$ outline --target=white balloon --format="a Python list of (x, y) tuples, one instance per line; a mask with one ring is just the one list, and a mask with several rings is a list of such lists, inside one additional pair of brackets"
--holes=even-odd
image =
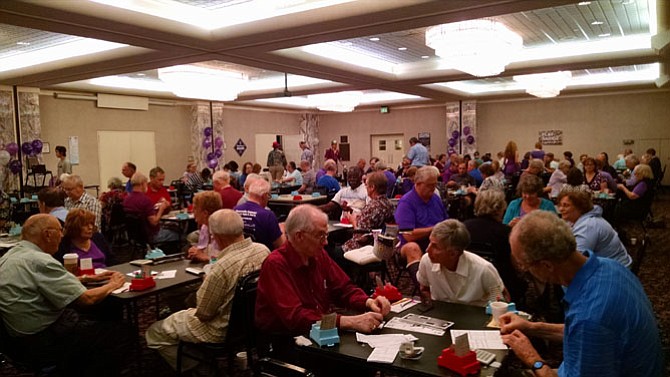
[(1, 150), (0, 153), (0, 165), (4, 166), (5, 165), (10, 161), (11, 157), (9, 153), (5, 150)]

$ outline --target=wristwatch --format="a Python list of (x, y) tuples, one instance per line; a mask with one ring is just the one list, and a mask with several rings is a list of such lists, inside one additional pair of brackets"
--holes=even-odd
[(545, 366), (545, 362), (541, 360), (537, 360), (539, 361), (535, 361), (532, 365), (531, 368), (533, 371), (541, 369)]

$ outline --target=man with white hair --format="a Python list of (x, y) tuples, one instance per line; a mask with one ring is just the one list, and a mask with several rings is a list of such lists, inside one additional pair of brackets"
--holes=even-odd
[(83, 181), (79, 175), (68, 175), (62, 179), (61, 187), (67, 196), (64, 202), (64, 206), (68, 211), (74, 208), (82, 208), (94, 213), (95, 215), (95, 224), (98, 229), (101, 229), (101, 218), (102, 210), (99, 201), (94, 197), (85, 191)]
[(270, 183), (262, 179), (259, 179), (252, 182), (249, 188), (249, 197), (246, 203), (236, 206), (234, 209), (242, 218), (244, 222), (244, 229), (245, 233), (252, 235), (255, 241), (264, 244), (271, 250), (276, 249), (285, 242), (285, 238), (281, 231), (276, 217), (274, 213), (266, 208), (270, 197)]
[(243, 194), (232, 186), (230, 183), (230, 175), (228, 172), (221, 170), (214, 172), (213, 179), (213, 190), (220, 194), (222, 201), (222, 208), (227, 209), (233, 209), (237, 205), (238, 201), (242, 198)]
[(430, 243), (427, 249), (427, 253), (422, 256), (417, 275), (417, 279), (421, 285), (421, 291), (423, 295), (435, 300), (481, 306), (486, 306), (489, 301), (495, 301), (501, 298), (509, 299), (508, 295), (504, 296), (505, 288), (497, 270), (492, 264), (479, 256), (464, 250), (470, 243), (470, 235), (465, 225), (454, 219), (443, 221), (434, 226), (429, 237)]
[(245, 204), (248, 200), (249, 192), (249, 188), (254, 181), (259, 180), (265, 180), (260, 175), (253, 173), (249, 174), (248, 174), (244, 184), (243, 191), (244, 189), (243, 196), (238, 200), (237, 205)]
[(332, 313), (338, 307), (343, 307), (360, 312), (370, 311), (359, 315), (337, 315), (337, 328), (369, 333), (376, 329), (390, 310), (390, 305), (387, 299), (382, 296), (372, 299), (362, 290), (354, 285), (351, 280), (329, 256), (323, 248), (327, 243), (328, 217), (316, 207), (311, 205), (301, 205), (294, 208), (289, 214), (285, 224), (288, 241), (268, 257), (263, 265), (258, 285), (255, 321), (260, 330), (270, 333), (288, 337), (307, 333), (314, 322), (321, 320), (322, 315)]
[[(176, 365), (177, 348), (180, 340), (195, 343), (224, 341), (228, 327), (236, 285), (239, 279), (252, 272), (260, 269), (263, 262), (269, 254), (267, 247), (244, 237), (244, 224), (242, 219), (234, 210), (222, 209), (213, 213), (209, 219), (209, 231), (221, 250), (218, 255), (218, 259), (209, 272), (197, 292), (197, 306), (173, 314), (161, 321), (156, 322), (150, 326), (146, 333), (147, 346), (157, 350), (174, 369)], [(184, 369), (188, 370), (196, 366), (196, 362), (189, 358), (183, 358)]]
[(302, 184), (298, 191), (301, 194), (311, 194), (316, 186), (316, 178), (315, 173), (310, 162), (306, 160), (302, 160), (300, 163), (300, 167), (302, 171)]

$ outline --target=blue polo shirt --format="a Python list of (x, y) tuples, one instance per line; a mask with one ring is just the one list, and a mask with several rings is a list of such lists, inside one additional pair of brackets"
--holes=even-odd
[(637, 277), (619, 263), (611, 259), (598, 257), (589, 251), (584, 254), (589, 258), (578, 272), (565, 290), (564, 302), (566, 309), (563, 346), (564, 358), (557, 375), (564, 377), (573, 376), (587, 377), (592, 376), (663, 376), (663, 356), (657, 323), (650, 303)]
[[(437, 194), (433, 194), (428, 202), (425, 202), (419, 197), (414, 188), (400, 199), (395, 214), (395, 219), (399, 229), (413, 229), (418, 228), (431, 227), (448, 218), (447, 212), (440, 198)], [(402, 246), (407, 242), (402, 235), (398, 235)]]

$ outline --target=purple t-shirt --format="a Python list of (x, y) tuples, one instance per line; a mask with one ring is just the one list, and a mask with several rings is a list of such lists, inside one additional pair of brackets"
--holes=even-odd
[(530, 152), (532, 157), (530, 158), (535, 159), (543, 159), (545, 155), (545, 151), (544, 150), (540, 150), (536, 149)]
[(273, 212), (262, 207), (254, 202), (248, 201), (233, 208), (242, 218), (244, 223), (244, 229), (245, 233), (253, 234), (255, 242), (265, 244), (270, 250), (274, 250), (273, 242), (279, 238), (282, 234), (276, 217)]
[(634, 193), (640, 197), (644, 196), (648, 188), (647, 183), (644, 181), (639, 181), (635, 186), (632, 191)]
[(78, 255), (80, 260), (86, 258), (91, 258), (93, 263), (94, 268), (106, 268), (106, 257), (105, 255), (92, 240), (88, 252), (81, 249), (72, 244), (70, 247), (70, 252)]
[(123, 204), (124, 210), (126, 214), (134, 215), (145, 220), (145, 225), (149, 235), (154, 235), (159, 231), (159, 226), (152, 226), (146, 218), (155, 214), (155, 210), (154, 205), (149, 198), (143, 193), (134, 191), (128, 194), (128, 196), (124, 199)]
[(392, 194), (395, 187), (396, 182), (396, 178), (394, 174), (390, 171), (385, 169), (384, 173), (387, 179), (387, 197), (391, 197)]
[[(421, 199), (413, 188), (409, 193), (405, 194), (399, 201), (395, 214), (395, 219), (399, 229), (411, 229), (429, 227), (433, 226), (442, 221), (449, 218), (447, 212), (439, 196), (435, 193), (427, 203)], [(398, 235), (402, 245), (407, 242), (402, 235)]]

